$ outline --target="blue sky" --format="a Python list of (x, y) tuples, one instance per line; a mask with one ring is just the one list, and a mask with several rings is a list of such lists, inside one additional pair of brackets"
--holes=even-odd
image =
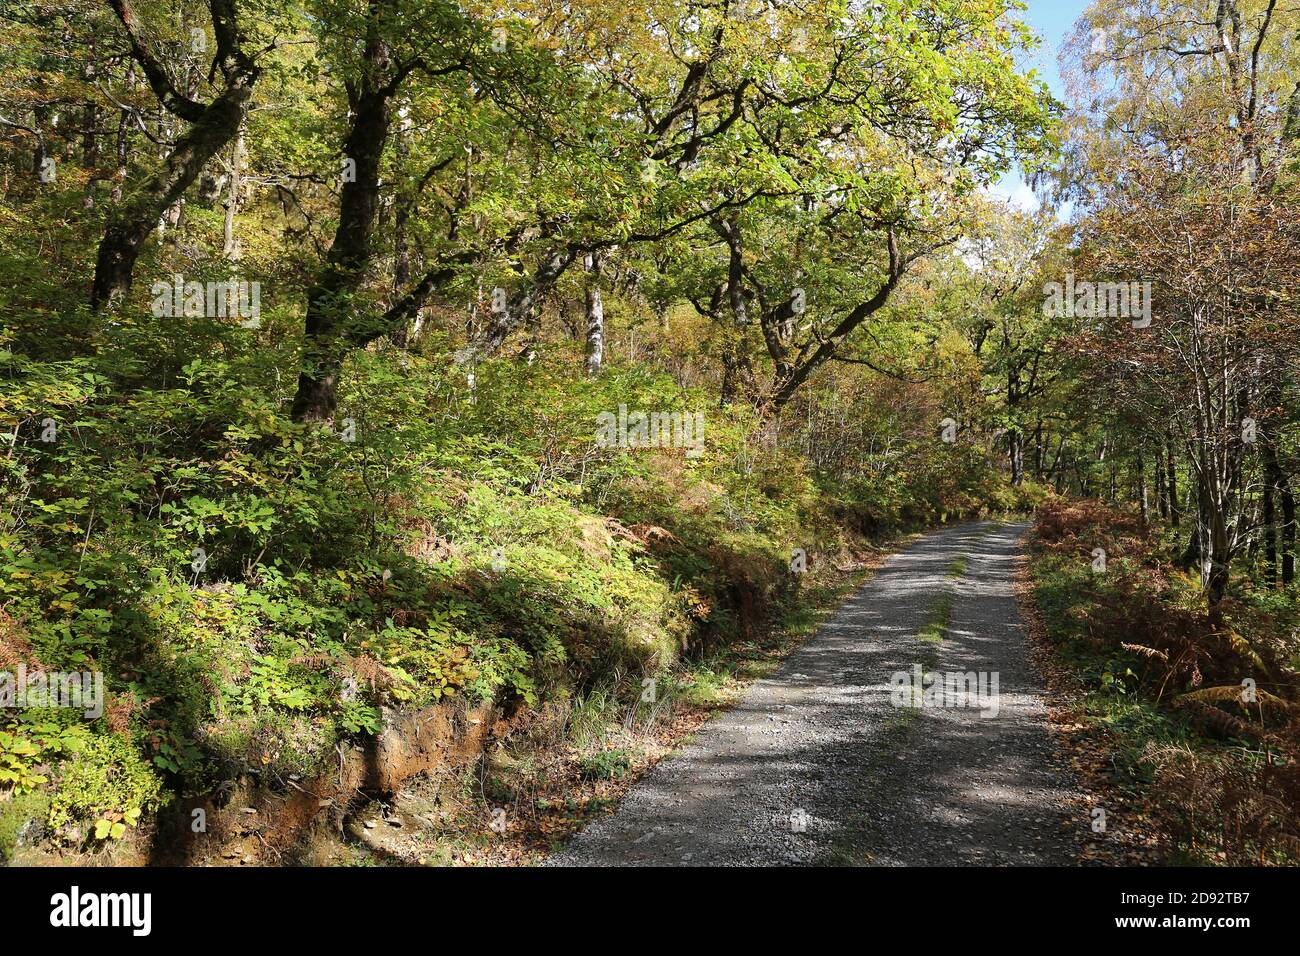
[[(1035, 63), (1042, 77), (1059, 99), (1065, 99), (1065, 92), (1058, 68), (1057, 55), (1065, 37), (1088, 4), (1088, 0), (1027, 0), (1027, 9), (1021, 16), (1042, 37), (1043, 43), (1038, 52)], [(1006, 197), (1014, 204), (1031, 210), (1037, 209), (1039, 203), (1017, 169), (1003, 177), (1001, 181), (989, 190), (994, 194)]]
[(1056, 53), (1066, 35), (1087, 6), (1087, 0), (1028, 0), (1023, 19), (1040, 34), (1045, 43), (1040, 53), (1040, 70), (1056, 95), (1063, 98), (1064, 94), (1056, 59)]

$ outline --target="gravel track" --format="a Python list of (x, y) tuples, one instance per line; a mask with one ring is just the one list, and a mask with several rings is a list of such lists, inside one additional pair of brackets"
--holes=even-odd
[[(1025, 658), (1024, 631), (1012, 589), (1013, 564), (1026, 526), (979, 523), (941, 529), (896, 554), (771, 676), (754, 684), (736, 707), (703, 726), (692, 742), (653, 768), (610, 815), (591, 823), (546, 865), (803, 865), (830, 864), (916, 865), (1042, 865), (1075, 863), (1073, 849), (1088, 820), (1062, 818), (1077, 793), (1067, 775), (1056, 766), (1043, 699)], [(924, 670), (997, 673), (997, 707), (897, 707), (891, 701), (891, 676), (920, 664)], [(941, 643), (918, 634), (947, 600), (952, 612)]]

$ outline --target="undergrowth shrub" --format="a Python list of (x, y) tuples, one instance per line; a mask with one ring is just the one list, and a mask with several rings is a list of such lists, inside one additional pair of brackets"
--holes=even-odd
[[(110, 317), (93, 315), (71, 297), (55, 343), (38, 311), (18, 311), (0, 338), (0, 433), (10, 436), (12, 454), (0, 455), (0, 665), (103, 672), (106, 713), (67, 741), (23, 718), (0, 717), (0, 793), (51, 792), (49, 820), (90, 834), (108, 818), (110, 831), (174, 793), (203, 794), (251, 772), (271, 781), (322, 772), (338, 744), (380, 733), (386, 708), (428, 706), (450, 699), (498, 703), (511, 718), (607, 692), (627, 714), (646, 678), (667, 675), (683, 654), (700, 657), (763, 633), (797, 590), (789, 565), (796, 547), (820, 561), (851, 553), (861, 536), (1014, 506), (987, 454), (969, 444), (938, 444), (920, 410), (911, 431), (892, 433), (879, 460), (810, 462), (797, 434), (781, 433), (743, 406), (718, 407), (715, 396), (645, 365), (613, 362), (595, 379), (557, 362), (488, 361), (467, 374), (449, 358), (454, 342), (433, 330), (413, 350), (381, 345), (350, 357), (335, 423), (326, 429), (292, 423), (286, 414), (299, 359), (298, 319), (291, 308), (266, 310), (260, 330), (200, 317), (156, 317), (125, 308)], [(596, 440), (598, 416), (620, 408), (704, 414), (704, 443), (698, 449), (604, 447)], [(88, 761), (110, 750), (130, 772), (98, 777)]]
[[(1049, 635), (1075, 667), (1096, 718), (1113, 730), (1126, 754), (1127, 771), (1148, 783), (1170, 837), (1190, 858), (1245, 863), (1293, 861), (1300, 830), (1300, 679), (1297, 672), (1294, 609), (1269, 591), (1252, 589), (1246, 581), (1215, 607), (1206, 607), (1198, 581), (1171, 565), (1171, 544), (1137, 516), (1098, 502), (1048, 500), (1038, 510), (1035, 529), (1037, 599), (1049, 625)], [(1134, 723), (1121, 715), (1132, 710), (1124, 701), (1148, 702), (1166, 716), (1160, 720)]]

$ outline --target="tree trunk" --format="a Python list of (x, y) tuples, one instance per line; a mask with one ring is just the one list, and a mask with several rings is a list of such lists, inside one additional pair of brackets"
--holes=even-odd
[(205, 109), (203, 117), (179, 138), (159, 170), (138, 187), (111, 215), (98, 251), (90, 302), (93, 310), (102, 310), (118, 303), (129, 291), (133, 280), (135, 265), (146, 240), (169, 208), (178, 201), (213, 156), (235, 136), (243, 119), (251, 91), (251, 82), (226, 91)]
[(1202, 460), (1197, 470), (1197, 520), (1194, 536), (1196, 543), (1195, 558), (1199, 567), (1201, 580), (1208, 602), (1212, 606), (1219, 603), (1226, 593), (1230, 572), (1230, 562), (1232, 554), (1227, 522), (1227, 510), (1214, 481), (1214, 476), (1208, 464), (1208, 455), (1202, 447)]
[(598, 253), (591, 253), (586, 256), (585, 266), (589, 275), (585, 291), (586, 340), (586, 371), (589, 376), (599, 375), (603, 363), (604, 347), (604, 307), (600, 283), (600, 258)]
[[(363, 282), (372, 255), (372, 234), (380, 200), (380, 163), (391, 125), (390, 88), (374, 86), (374, 77), (367, 77), (364, 88), (355, 98), (351, 128), (344, 144), (339, 224), (324, 266), (309, 293), (305, 322), (306, 336), (302, 365), (290, 416), (297, 422), (331, 423), (337, 406), (337, 386), (344, 358), (353, 346), (348, 338), (362, 333), (356, 322), (352, 298)], [(367, 66), (382, 69), (389, 59), (385, 45), (372, 37), (367, 47)]]
[(1011, 423), (1007, 431), (1008, 445), (1008, 454), (1012, 485), (1018, 487), (1023, 483), (1024, 471), (1024, 437), (1020, 427), (1018, 411), (1021, 395), (1019, 370), (1013, 366), (1007, 373), (1007, 411)]
[[(99, 118), (98, 104), (88, 99), (83, 106), (82, 123), (82, 164), (86, 169), (88, 174), (83, 202), (83, 208), (88, 210), (93, 208), (95, 203), (95, 184), (98, 178), (99, 144), (97, 129)], [(89, 57), (83, 69), (83, 79), (88, 85), (93, 84), (96, 77), (96, 61), (95, 44), (92, 39)]]
[(144, 72), (161, 105), (192, 124), (176, 141), (170, 153), (163, 158), (160, 168), (126, 194), (122, 203), (111, 212), (97, 255), (90, 305), (97, 312), (113, 306), (123, 299), (132, 285), (135, 266), (144, 244), (169, 208), (177, 203), (214, 155), (235, 137), (243, 121), (260, 68), (241, 52), (236, 0), (209, 0), (218, 46), (215, 61), (226, 84), (222, 92), (206, 106), (180, 94), (150, 50), (139, 23), (127, 0), (108, 0), (126, 31), (133, 57)]
[(1180, 524), (1180, 504), (1178, 492), (1175, 457), (1172, 438), (1169, 438), (1167, 444), (1167, 491), (1171, 523), (1174, 528), (1178, 528)]
[[(393, 295), (399, 297), (403, 295), (409, 284), (411, 272), (411, 247), (408, 229), (412, 200), (403, 190), (394, 199), (393, 266)], [(395, 140), (395, 152), (398, 169), (404, 168), (409, 156), (409, 134), (411, 126), (408, 103), (404, 102), (397, 109), (398, 119)], [(392, 330), (392, 342), (399, 348), (406, 349), (412, 336), (412, 324), (408, 319)]]
[(1153, 488), (1155, 492), (1157, 509), (1161, 521), (1168, 520), (1169, 514), (1166, 483), (1164, 479), (1163, 448), (1158, 444), (1155, 450), (1155, 469), (1153, 479)]
[(1138, 495), (1140, 514), (1143, 522), (1146, 523), (1149, 519), (1148, 487), (1143, 456), (1140, 452), (1136, 457), (1136, 466), (1138, 485)]
[(128, 169), (130, 111), (123, 109), (119, 115), (119, 122), (115, 140), (115, 168), (110, 196), (113, 205), (121, 204), (123, 197), (123, 188), (126, 180)]
[(1011, 470), (1011, 479), (1013, 486), (1019, 486), (1023, 483), (1024, 473), (1024, 459), (1023, 436), (1018, 428), (1013, 427), (1008, 433), (1010, 466)]
[(235, 235), (235, 221), (241, 197), (244, 144), (244, 128), (241, 123), (234, 142), (228, 193), (223, 228), (223, 256), (230, 261), (237, 261), (239, 257), (239, 247)]
[(1209, 547), (1208, 566), (1203, 574), (1208, 600), (1211, 605), (1218, 604), (1226, 594), (1230, 571), (1230, 554), (1227, 529), (1222, 516), (1217, 510), (1212, 516), (1209, 531)]
[(1275, 490), (1270, 477), (1266, 477), (1262, 492), (1262, 515), (1264, 555), (1264, 580), (1275, 587), (1278, 580), (1277, 545), (1278, 540), (1275, 511)]
[(1191, 529), (1188, 538), (1188, 542), (1178, 561), (1178, 565), (1182, 570), (1187, 571), (1194, 569), (1199, 569), (1201, 561), (1201, 532), (1199, 526), (1194, 525)]
[(341, 358), (336, 367), (329, 369), (320, 369), (310, 376), (305, 372), (301, 373), (292, 407), (291, 416), (294, 421), (324, 423), (332, 422), (337, 408), (337, 387), (341, 366)]
[(576, 258), (577, 253), (565, 246), (549, 251), (538, 264), (530, 281), (507, 298), (505, 310), (494, 311), (486, 329), (477, 337), (471, 349), (471, 360), (476, 361), (496, 353), (514, 331), (521, 327), (531, 327), (542, 296), (551, 289)]
[(1281, 582), (1285, 588), (1295, 582), (1296, 540), (1296, 526), (1295, 499), (1289, 483), (1284, 476), (1279, 491), (1281, 500), (1283, 521), (1281, 532), (1282, 570)]

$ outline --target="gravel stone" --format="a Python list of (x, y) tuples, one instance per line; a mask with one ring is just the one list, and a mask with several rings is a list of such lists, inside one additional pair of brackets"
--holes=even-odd
[[(703, 726), (690, 744), (652, 769), (610, 815), (590, 823), (545, 865), (1055, 865), (1075, 863), (1074, 848), (1087, 820), (1064, 820), (1062, 813), (1078, 799), (1077, 788), (1057, 763), (1040, 688), (1026, 660), (1023, 627), (1012, 589), (1013, 565), (1026, 525), (984, 522), (952, 527), (930, 534), (895, 555), (771, 676), (754, 684), (736, 707)], [(891, 676), (919, 664), (927, 671), (997, 673), (999, 684), (996, 717), (972, 707), (898, 708), (891, 701)], [(917, 636), (945, 592), (953, 596), (951, 623), (940, 645)], [(948, 574), (955, 560), (964, 556), (967, 570), (958, 580)]]

